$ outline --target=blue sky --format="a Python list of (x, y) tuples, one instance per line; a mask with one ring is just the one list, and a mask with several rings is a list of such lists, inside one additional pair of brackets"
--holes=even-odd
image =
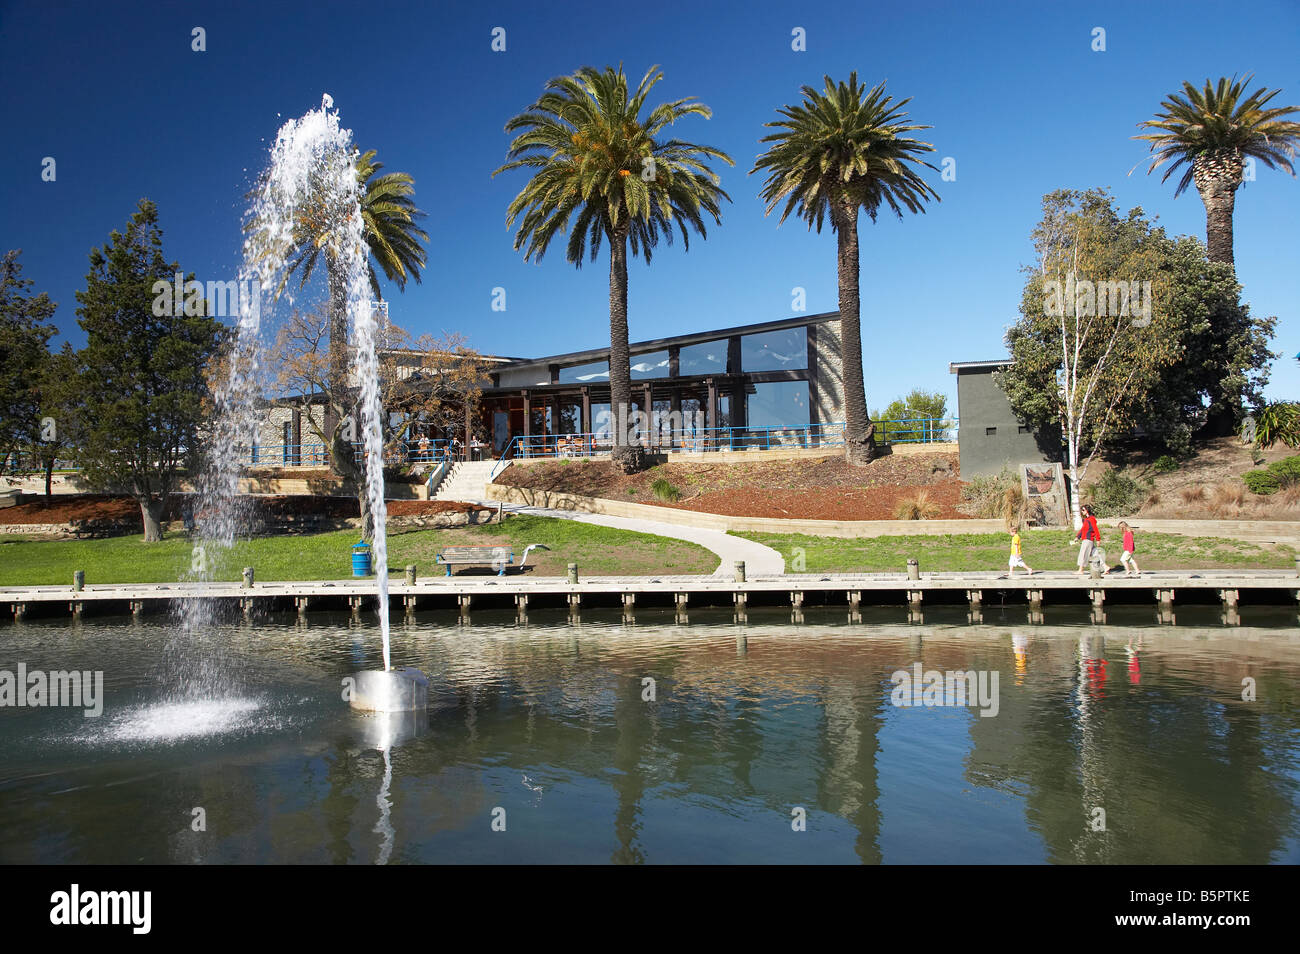
[[(506, 154), (505, 121), (531, 103), (548, 79), (584, 65), (623, 65), (636, 77), (656, 62), (665, 71), (656, 98), (695, 96), (713, 108), (712, 120), (688, 119), (674, 133), (727, 150), (737, 166), (719, 168), (732, 201), (707, 239), (658, 249), (652, 266), (630, 265), (630, 322), (633, 341), (788, 316), (794, 286), (805, 288), (809, 313), (837, 308), (834, 235), (765, 216), (752, 169), (765, 123), (805, 85), (857, 71), (869, 84), (884, 80), (937, 149), (932, 160), (956, 159), (956, 181), (927, 173), (942, 198), (926, 214), (861, 223), (864, 363), (869, 404), (875, 408), (915, 386), (955, 394), (947, 362), (1001, 357), (1003, 328), (1014, 319), (1042, 195), (1055, 188), (1109, 186), (1123, 209), (1139, 205), (1174, 234), (1204, 235), (1204, 209), (1193, 190), (1174, 200), (1173, 184), (1145, 174), (1145, 146), (1130, 138), (1180, 81), (1254, 72), (1257, 84), (1283, 88), (1279, 101), (1300, 104), (1300, 6), (1292, 0), (1226, 10), (1221, 2), (866, 3), (391, 4), (263, 3), (0, 3), (0, 67), (7, 146), (0, 154), (4, 248), (21, 247), (26, 276), (57, 300), (59, 330), (78, 343), (74, 292), (84, 286), (88, 251), (124, 225), (142, 195), (158, 203), (167, 255), (205, 281), (232, 278), (237, 270), (243, 197), (281, 123), (318, 105), (328, 92), (362, 148), (376, 148), (388, 169), (412, 173), (431, 240), (422, 284), (387, 292), (394, 320), (416, 332), (460, 332), (481, 351), (532, 356), (599, 346), (608, 340), (608, 258), (574, 269), (556, 248), (539, 264), (525, 264), (504, 224), (506, 206), (521, 186), (523, 173), (489, 176)], [(1254, 313), (1279, 316), (1271, 397), (1300, 397), (1297, 237), (1300, 182), (1262, 168), (1237, 195), (1237, 272)], [(506, 28), (506, 52), (491, 51), (492, 29)], [(506, 288), (507, 311), (492, 311), (492, 288)], [(195, 25), (206, 29), (206, 52), (190, 49)], [(45, 156), (58, 162), (55, 182), (40, 179)], [(806, 30), (807, 51), (791, 50), (793, 28)], [(1106, 51), (1091, 50), (1095, 26), (1105, 29)]]

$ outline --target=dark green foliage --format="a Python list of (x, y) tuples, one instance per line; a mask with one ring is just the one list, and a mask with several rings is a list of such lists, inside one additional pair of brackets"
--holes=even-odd
[[(124, 233), (113, 232), (107, 245), (92, 250), (86, 291), (77, 292), (79, 323), (88, 336), (85, 348), (78, 352), (79, 456), (85, 478), (96, 488), (129, 490), (141, 504), (147, 541), (158, 539), (158, 523), (167, 495), (175, 489), (179, 473), (195, 456), (207, 389), (204, 370), (219, 345), (222, 326), (205, 315), (154, 315), (155, 281), (170, 282), (179, 267), (164, 258), (155, 204), (142, 198)], [(207, 312), (205, 303), (196, 310)]]
[(1242, 478), (1249, 490), (1256, 494), (1269, 495), (1277, 492), (1281, 486), (1278, 476), (1267, 470), (1254, 470), (1244, 474)]
[(1103, 517), (1129, 516), (1137, 512), (1143, 505), (1151, 485), (1117, 469), (1112, 469), (1105, 472), (1101, 478), (1089, 488), (1089, 501), (1098, 516)]
[(1295, 402), (1276, 402), (1265, 405), (1253, 412), (1247, 424), (1249, 431), (1243, 433), (1247, 440), (1253, 440), (1258, 447), (1267, 449), (1279, 442), (1291, 447), (1300, 447), (1300, 405)]
[(1174, 472), (1179, 469), (1179, 464), (1176, 458), (1167, 454), (1159, 457), (1154, 461), (1151, 467), (1152, 471), (1157, 474), (1165, 474)]
[(45, 293), (32, 296), (30, 289), (34, 282), (21, 277), (20, 250), (10, 250), (0, 261), (0, 472), (4, 471), (10, 455), (31, 444), (40, 433), (40, 378), (49, 358), (47, 344), (57, 329), (46, 322), (53, 316), (56, 306)]
[(1300, 483), (1300, 455), (1294, 455), (1275, 462), (1268, 465), (1268, 471), (1274, 474), (1282, 487), (1289, 487)]

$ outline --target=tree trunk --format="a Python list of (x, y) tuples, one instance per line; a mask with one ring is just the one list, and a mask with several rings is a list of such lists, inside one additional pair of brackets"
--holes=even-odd
[(1212, 262), (1220, 262), (1235, 266), (1233, 243), (1233, 218), (1235, 202), (1235, 192), (1242, 180), (1243, 160), (1234, 153), (1225, 152), (1198, 157), (1194, 162), (1194, 180), (1206, 210), (1208, 259)]
[(54, 456), (51, 455), (46, 458), (45, 465), (45, 496), (48, 502), (52, 495), (52, 473), (55, 460)]
[(327, 256), (327, 274), (329, 290), (329, 359), (328, 382), (332, 397), (336, 403), (344, 403), (343, 396), (347, 389), (348, 379), (347, 335), (348, 329), (347, 298), (347, 277), (340, 263), (332, 256)]
[(610, 373), (611, 413), (613, 424), (613, 458), (628, 473), (644, 468), (644, 453), (639, 447), (630, 447), (627, 433), (631, 410), (631, 393), (629, 339), (627, 308), (627, 227), (616, 230), (610, 241), (611, 246), (609, 296), (611, 349), (610, 354)]
[(167, 500), (166, 495), (153, 496), (146, 494), (138, 497), (138, 501), (141, 507), (144, 532), (143, 542), (160, 542), (162, 538), (162, 518)]
[(847, 202), (835, 216), (838, 250), (839, 311), (840, 315), (842, 376), (844, 394), (846, 459), (852, 464), (859, 466), (869, 463), (875, 457), (874, 428), (869, 419), (864, 386), (860, 329), (859, 256), (857, 225), (858, 207)]

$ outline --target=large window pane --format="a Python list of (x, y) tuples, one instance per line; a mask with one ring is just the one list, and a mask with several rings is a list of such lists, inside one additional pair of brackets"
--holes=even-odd
[(581, 383), (604, 382), (609, 380), (609, 369), (608, 362), (598, 362), (589, 364), (560, 368), (559, 373), (559, 383)]
[(716, 341), (684, 346), (680, 350), (680, 375), (685, 376), (700, 376), (714, 374), (724, 374), (727, 369), (727, 355), (728, 343), (726, 338)]
[(669, 373), (669, 355), (667, 350), (653, 353), (632, 356), (630, 360), (632, 379), (643, 379), (663, 377), (667, 377)]
[(809, 384), (804, 381), (756, 384), (748, 399), (748, 424), (752, 427), (803, 427), (809, 424)]
[(801, 370), (807, 368), (807, 333), (805, 327), (743, 336), (741, 340), (741, 350), (742, 370), (746, 372), (786, 370)]

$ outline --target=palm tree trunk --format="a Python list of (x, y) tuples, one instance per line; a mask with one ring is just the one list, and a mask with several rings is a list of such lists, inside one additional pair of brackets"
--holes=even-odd
[(1206, 210), (1208, 259), (1212, 262), (1220, 262), (1235, 266), (1233, 222), (1236, 184), (1227, 178), (1213, 177), (1199, 189)]
[(841, 358), (843, 370), (846, 458), (852, 464), (860, 466), (868, 463), (875, 457), (874, 430), (869, 418), (864, 386), (860, 329), (859, 254), (857, 225), (858, 209), (856, 205), (847, 205), (838, 210), (837, 220), (839, 307), (841, 331)]
[(335, 400), (341, 403), (343, 394), (347, 386), (348, 369), (347, 342), (348, 319), (347, 310), (347, 277), (340, 262), (333, 256), (327, 256), (327, 272), (329, 295), (329, 306), (328, 317), (330, 330), (329, 341), (329, 370), (328, 374), (329, 388)]
[(627, 313), (627, 231), (625, 227), (615, 231), (611, 238), (609, 307), (611, 340), (609, 377), (614, 438), (613, 458), (629, 471), (639, 469), (640, 455), (628, 444), (627, 425), (630, 415), (631, 391), (628, 320)]

